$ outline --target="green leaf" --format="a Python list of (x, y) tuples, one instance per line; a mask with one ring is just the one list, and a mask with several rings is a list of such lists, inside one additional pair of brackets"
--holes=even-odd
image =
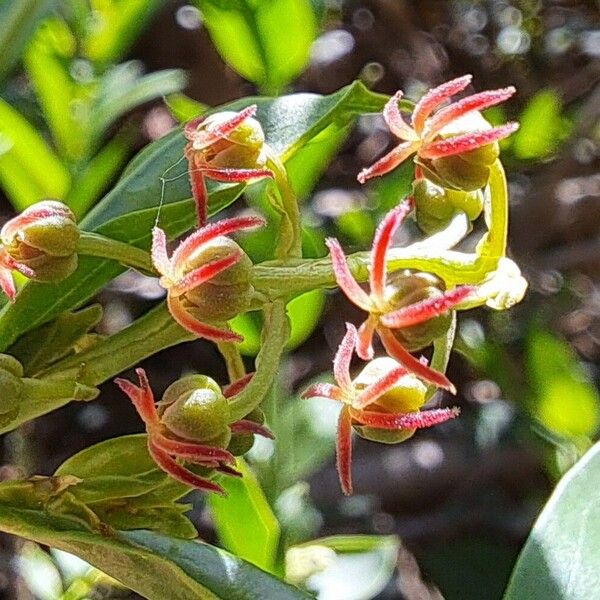
[(598, 556), (600, 552), (600, 444), (596, 444), (560, 481), (534, 526), (519, 557), (503, 600), (546, 600), (551, 599), (586, 600), (596, 597), (600, 583), (598, 567)]
[(527, 368), (533, 395), (533, 412), (546, 427), (562, 435), (578, 436), (582, 435), (592, 437), (600, 425), (600, 397), (590, 377), (582, 367), (568, 343), (558, 338), (549, 332), (541, 329), (533, 329), (527, 338)]
[(517, 157), (523, 159), (542, 159), (554, 153), (563, 139), (568, 136), (570, 125), (561, 117), (562, 104), (558, 95), (553, 89), (543, 89), (538, 92), (530, 99), (519, 117), (520, 127), (512, 138), (512, 149)]
[(378, 595), (385, 587), (392, 576), (396, 563), (399, 547), (399, 540), (394, 536), (349, 535), (347, 536), (334, 536), (318, 539), (290, 548), (286, 556), (286, 578), (291, 581), (304, 584), (307, 588), (318, 593), (318, 598), (344, 598), (344, 600), (370, 600)]
[(310, 596), (228, 553), (202, 542), (181, 540), (146, 531), (116, 532), (112, 535), (104, 535), (88, 530), (76, 521), (62, 516), (50, 515), (41, 509), (25, 508), (19, 505), (2, 502), (0, 506), (0, 530), (15, 535), (74, 554), (111, 576), (142, 596), (151, 600), (261, 600), (268, 598), (287, 600), (303, 600)]
[(277, 93), (303, 70), (308, 63), (310, 48), (317, 32), (317, 24), (310, 0), (195, 0), (202, 12), (205, 24), (217, 49), (223, 58), (241, 75), (256, 84), (267, 93)]
[(101, 2), (95, 2), (93, 14), (88, 16), (88, 20), (94, 24), (87, 27), (87, 34), (83, 42), (84, 54), (94, 62), (105, 63), (115, 63), (123, 56), (159, 9), (163, 8), (166, 4), (165, 0), (105, 0)]
[(225, 548), (241, 558), (263, 569), (273, 572), (280, 535), (280, 526), (268, 503), (256, 478), (243, 459), (238, 459), (237, 468), (242, 474), (242, 478), (222, 477), (219, 482), (228, 494), (226, 498), (211, 494), (208, 499), (218, 535)]
[(5, 152), (0, 155), (0, 182), (15, 209), (20, 211), (32, 204), (46, 197), (63, 198), (70, 186), (70, 176), (67, 170), (45, 141), (31, 124), (5, 101), (0, 98), (0, 136)]
[[(151, 231), (160, 209), (160, 223), (171, 237), (180, 235), (193, 227), (195, 219), (194, 208), (186, 171), (187, 167), (182, 159), (185, 140), (179, 129), (150, 145), (132, 160), (119, 182), (81, 222), (82, 229), (96, 232), (149, 249)], [(380, 111), (386, 100), (385, 96), (371, 93), (361, 83), (355, 83), (330, 96), (320, 96), (312, 94), (297, 94), (275, 99), (263, 98), (246, 98), (220, 108), (235, 110), (254, 102), (258, 105), (257, 119), (262, 123), (269, 145), (287, 161), (311, 150), (304, 146), (333, 123), (351, 124), (359, 114)], [(0, 313), (0, 351), (11, 345), (21, 334), (54, 318), (57, 314), (80, 306), (123, 270), (121, 266), (110, 261), (81, 256), (79, 268), (74, 274), (59, 284), (28, 283), (18, 295), (15, 303), (4, 307)], [(209, 212), (215, 214), (234, 201), (242, 191), (242, 186), (210, 185)]]
[[(102, 308), (100, 304), (95, 304), (76, 312), (69, 312), (59, 315), (56, 320), (28, 333), (9, 349), (8, 353), (14, 356), (23, 364), (25, 376), (33, 376), (56, 361), (62, 358), (68, 353), (73, 351), (74, 345), (98, 323), (102, 316)], [(40, 339), (44, 340), (43, 344), (38, 343)]]
[(0, 22), (2, 26), (0, 30), (0, 81), (4, 80), (10, 73), (20, 59), (24, 48), (40, 22), (56, 4), (56, 0), (0, 0)]
[(178, 122), (183, 123), (201, 115), (207, 112), (210, 108), (209, 106), (193, 99), (181, 93), (170, 94), (165, 100), (165, 103), (170, 113)]

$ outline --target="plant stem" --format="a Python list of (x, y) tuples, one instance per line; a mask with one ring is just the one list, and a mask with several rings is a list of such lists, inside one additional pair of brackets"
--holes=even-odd
[(232, 422), (242, 419), (253, 410), (260, 405), (269, 391), (277, 375), (282, 355), (289, 336), (289, 326), (284, 303), (281, 299), (264, 308), (264, 320), (262, 345), (256, 359), (256, 372), (244, 390), (230, 400), (230, 418)]
[(123, 242), (106, 237), (96, 233), (82, 231), (78, 246), (77, 252), (80, 254), (115, 260), (125, 266), (130, 267), (148, 274), (156, 275), (149, 253), (142, 249)]
[(233, 382), (240, 379), (245, 376), (246, 372), (244, 364), (237, 344), (232, 342), (217, 342), (217, 347), (223, 358), (226, 364), (228, 376), (230, 381)]
[[(433, 354), (430, 365), (431, 368), (445, 374), (450, 357), (456, 332), (457, 324), (457, 320), (456, 311), (451, 311), (452, 320), (446, 334), (435, 339), (433, 343)], [(428, 400), (433, 396), (438, 389), (435, 385), (427, 385), (427, 390), (425, 398)]]

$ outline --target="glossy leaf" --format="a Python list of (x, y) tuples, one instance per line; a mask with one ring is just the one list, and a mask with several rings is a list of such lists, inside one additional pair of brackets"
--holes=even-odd
[(267, 93), (275, 93), (279, 91), (300, 73), (308, 63), (310, 48), (316, 35), (316, 20), (310, 0), (270, 0), (266, 2), (258, 0), (196, 0), (196, 4), (202, 10), (204, 21), (214, 43), (222, 57), (241, 75), (256, 84)]
[(241, 558), (267, 571), (273, 571), (280, 534), (279, 524), (269, 505), (255, 476), (243, 459), (238, 459), (237, 469), (243, 474), (243, 478), (221, 478), (219, 482), (227, 492), (227, 497), (220, 497), (214, 494), (210, 495), (208, 499), (218, 536), (225, 548)]
[(600, 584), (600, 573), (598, 569), (598, 557), (600, 550), (600, 444), (596, 444), (563, 478), (556, 488), (535, 524), (518, 559), (503, 600), (544, 600), (551, 599), (586, 600), (596, 597)]
[[(177, 130), (150, 145), (134, 158), (117, 184), (81, 223), (83, 229), (94, 231), (149, 249), (150, 231), (160, 210), (159, 222), (172, 238), (190, 229), (195, 221), (194, 208), (182, 154), (185, 141), (181, 132)], [(359, 114), (380, 111), (387, 97), (369, 92), (362, 84), (355, 83), (330, 96), (321, 96), (310, 94), (297, 94), (276, 99), (250, 98), (237, 101), (222, 108), (239, 109), (253, 102), (258, 104), (258, 118), (263, 125), (269, 143), (286, 161), (311, 150), (303, 147), (334, 122), (351, 124)], [(53, 318), (58, 314), (83, 304), (111, 279), (124, 270), (114, 262), (81, 256), (79, 270), (58, 285), (30, 283), (19, 294), (15, 303), (4, 307), (0, 313), (0, 350), (6, 348), (25, 332)], [(209, 209), (213, 215), (235, 200), (242, 190), (242, 186), (220, 185), (211, 186)]]
[(56, 4), (56, 0), (0, 0), (0, 22), (2, 26), (0, 30), (0, 50), (0, 81), (6, 78), (18, 62), (26, 45), (39, 23), (50, 11)]
[(2, 502), (0, 506), (0, 530), (56, 548), (76, 555), (149, 600), (263, 600), (268, 597), (286, 600), (302, 600), (310, 596), (228, 553), (202, 542), (181, 540), (146, 531), (116, 532), (112, 535), (103, 535), (85, 528), (79, 521), (62, 516), (51, 515), (40, 509), (26, 509), (19, 505)]

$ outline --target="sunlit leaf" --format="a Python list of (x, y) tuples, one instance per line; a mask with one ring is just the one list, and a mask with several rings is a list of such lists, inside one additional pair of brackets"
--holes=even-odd
[(244, 77), (255, 83), (267, 93), (275, 93), (279, 91), (301, 72), (308, 62), (310, 47), (316, 35), (316, 21), (310, 0), (195, 0), (203, 15), (204, 22), (209, 31), (215, 45), (222, 56), (234, 69)]
[(600, 444), (596, 444), (563, 478), (556, 488), (535, 524), (518, 559), (503, 600), (546, 600), (550, 599), (587, 600), (596, 596), (600, 585), (600, 574), (597, 567), (597, 560), (600, 549)]
[(241, 558), (267, 571), (273, 571), (280, 534), (279, 524), (268, 503), (255, 476), (242, 459), (238, 459), (237, 468), (242, 474), (242, 478), (223, 477), (219, 482), (227, 492), (227, 497), (220, 497), (214, 494), (208, 497), (209, 503), (219, 538), (225, 548)]

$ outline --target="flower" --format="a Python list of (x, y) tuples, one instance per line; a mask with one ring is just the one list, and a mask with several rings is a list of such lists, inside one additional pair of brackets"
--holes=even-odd
[[(383, 117), (390, 130), (402, 142), (371, 166), (362, 170), (356, 179), (363, 184), (369, 179), (390, 172), (416, 152), (418, 164), (429, 174), (435, 174), (447, 183), (447, 178), (460, 180), (451, 182), (451, 187), (463, 188), (463, 180), (476, 179), (468, 189), (475, 189), (484, 185), (486, 180), (481, 183), (487, 172), (485, 167), (497, 158), (497, 149), (491, 145), (515, 132), (519, 125), (513, 122), (494, 128), (477, 112), (505, 101), (515, 93), (514, 87), (485, 91), (467, 97), (442, 108), (438, 108), (449, 98), (463, 90), (471, 83), (472, 75), (466, 75), (445, 83), (427, 92), (416, 105), (411, 116), (411, 126), (405, 122), (398, 105), (403, 94), (400, 90), (388, 101), (383, 110)], [(459, 161), (453, 160), (448, 163), (441, 159), (459, 156)]]
[(205, 225), (207, 218), (207, 202), (206, 177), (221, 182), (249, 182), (262, 177), (273, 177), (272, 171), (264, 166), (266, 160), (264, 134), (260, 123), (253, 118), (257, 109), (256, 105), (252, 105), (239, 112), (225, 111), (205, 117), (199, 117), (187, 123), (184, 129), (184, 135), (189, 141), (184, 152), (189, 164), (189, 173), (192, 190), (196, 205), (199, 226)]
[(65, 204), (52, 200), (45, 200), (30, 206), (21, 213), (5, 223), (0, 232), (1, 245), (0, 250), (0, 286), (12, 302), (15, 298), (16, 288), (12, 273), (14, 269), (27, 277), (41, 281), (59, 281), (71, 274), (78, 266), (77, 248), (80, 235), (74, 214)]
[(212, 379), (201, 375), (191, 375), (174, 382), (164, 393), (158, 409), (144, 369), (138, 368), (139, 387), (125, 379), (118, 378), (114, 381), (130, 399), (146, 426), (149, 453), (159, 467), (177, 481), (201, 490), (225, 494), (221, 486), (183, 466), (178, 460), (201, 466), (208, 475), (213, 471), (234, 476), (241, 476), (232, 466), (236, 464), (234, 455), (227, 449), (235, 435), (258, 434), (272, 439), (272, 433), (262, 425), (246, 418), (229, 424), (228, 398), (243, 389), (249, 380), (248, 376), (222, 391)]
[(426, 387), (404, 367), (388, 357), (372, 360), (356, 379), (352, 380), (350, 373), (350, 363), (358, 341), (358, 333), (353, 325), (347, 323), (347, 331), (338, 349), (333, 363), (334, 377), (337, 384), (318, 383), (311, 386), (303, 393), (302, 398), (322, 397), (341, 402), (343, 406), (338, 421), (338, 434), (336, 446), (337, 468), (343, 493), (349, 496), (352, 492), (351, 463), (352, 444), (351, 440), (352, 428), (360, 435), (365, 438), (388, 443), (398, 443), (410, 437), (416, 429), (429, 427), (456, 417), (459, 413), (458, 408), (444, 408), (419, 411), (425, 402)]
[[(395, 330), (409, 329), (443, 315), (467, 298), (475, 289), (471, 286), (460, 286), (448, 291), (442, 292), (433, 286), (412, 290), (403, 282), (399, 285), (393, 281), (388, 282), (386, 256), (395, 232), (412, 208), (411, 201), (405, 201), (389, 212), (378, 227), (375, 235), (372, 249), (370, 269), (370, 294), (366, 293), (354, 278), (349, 268), (343, 251), (338, 241), (331, 238), (325, 240), (331, 255), (333, 269), (338, 286), (353, 303), (370, 314), (358, 330), (357, 355), (365, 360), (370, 360), (374, 354), (372, 344), (373, 334), (377, 332), (388, 354), (398, 361), (417, 376), (438, 386), (453, 391), (454, 387), (444, 375), (428, 367), (426, 363), (413, 357), (399, 340)], [(413, 274), (413, 279), (419, 275)]]
[(157, 227), (153, 228), (152, 260), (155, 267), (161, 275), (160, 283), (167, 291), (168, 307), (175, 320), (184, 328), (200, 337), (216, 341), (242, 341), (240, 336), (226, 329), (212, 325), (203, 321), (228, 321), (246, 308), (253, 289), (251, 284), (252, 264), (240, 247), (232, 240), (225, 236), (239, 230), (250, 229), (264, 225), (264, 220), (254, 216), (227, 219), (204, 226), (186, 238), (173, 253), (170, 259), (167, 254), (166, 236), (163, 230)]

